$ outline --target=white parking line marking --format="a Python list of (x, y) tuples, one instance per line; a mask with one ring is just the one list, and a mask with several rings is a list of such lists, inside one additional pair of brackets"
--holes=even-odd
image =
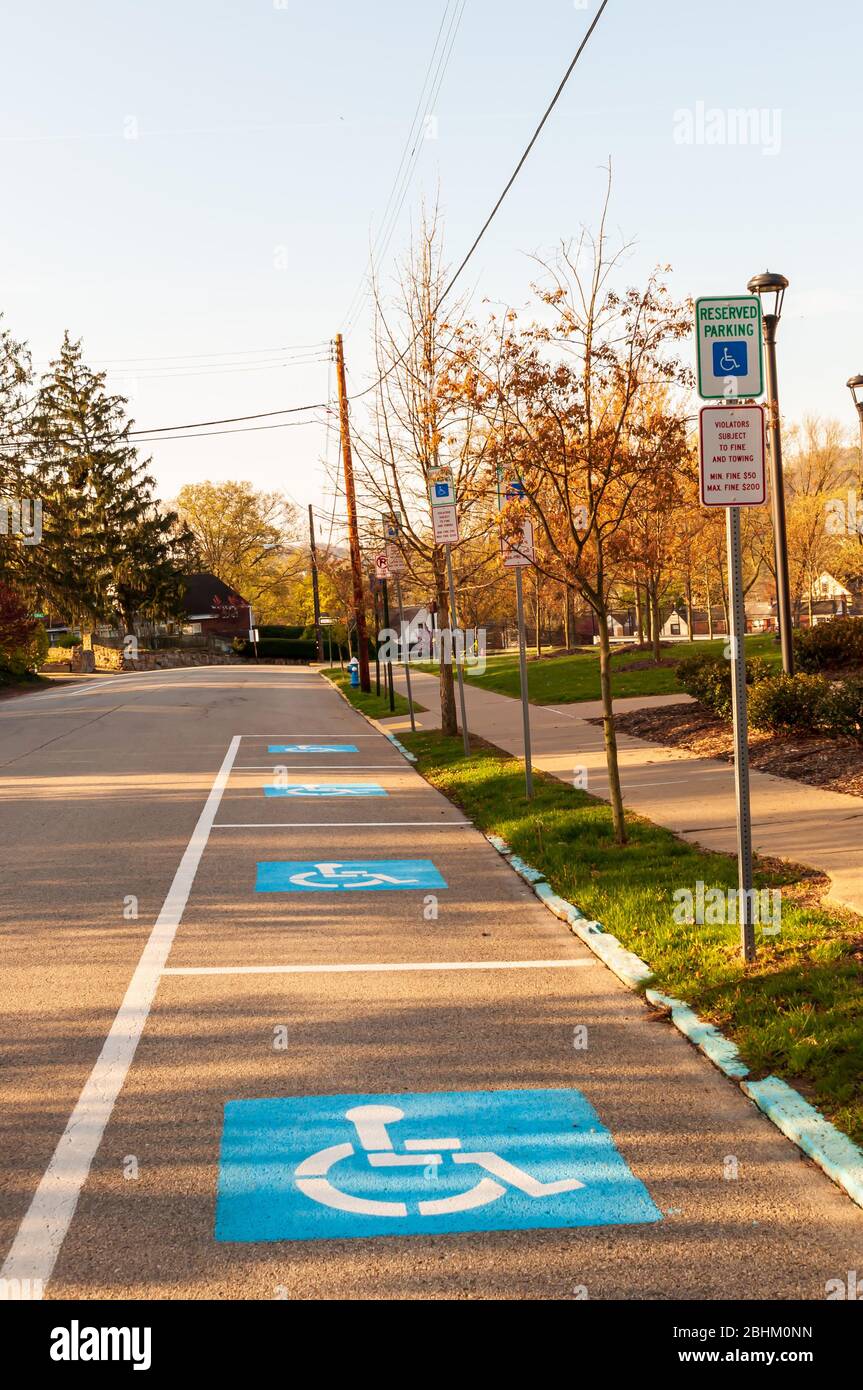
[(240, 745), (239, 737), (233, 739), (206, 801), (108, 1035), (24, 1217), (0, 1272), (0, 1278), (40, 1280), (46, 1286), (74, 1215), (78, 1199), (141, 1037), (165, 963), (168, 957)]
[(235, 765), (234, 771), (245, 770), (253, 770), (272, 771), (276, 768), (284, 768), (289, 771), (299, 771), (322, 770), (337, 772), (368, 770), (385, 770), (406, 771), (403, 760), (382, 765), (338, 765), (330, 763), (323, 765), (289, 765), (277, 762), (265, 765)]
[(189, 977), (220, 976), (251, 976), (419, 972), (450, 971), (484, 971), (582, 968), (594, 964), (593, 959), (573, 959), (559, 960), (497, 961), (471, 962), (416, 962), (396, 963), (258, 966), (166, 968), (161, 973), (166, 976)]

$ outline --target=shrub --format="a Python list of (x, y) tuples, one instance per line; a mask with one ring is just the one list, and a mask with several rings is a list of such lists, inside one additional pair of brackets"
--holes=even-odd
[(2, 665), (15, 677), (22, 677), (35, 674), (46, 660), (50, 645), (48, 636), (42, 624), (37, 624), (34, 630), (26, 641), (12, 651), (4, 655)]
[(307, 634), (307, 630), (302, 626), (267, 625), (257, 627), (261, 640), (269, 639), (302, 640)]
[(825, 731), (833, 736), (847, 736), (863, 742), (863, 677), (847, 680), (833, 685), (826, 699), (822, 717)]
[(65, 634), (55, 638), (52, 645), (57, 648), (72, 649), (81, 644), (81, 638), (70, 634)]
[[(687, 657), (678, 664), (677, 673), (684, 690), (719, 716), (728, 719), (732, 712), (732, 663), (724, 658), (706, 654)], [(755, 657), (747, 662), (747, 684), (757, 686), (769, 679), (772, 674), (772, 667), (764, 658)]]
[(749, 721), (754, 728), (765, 730), (809, 732), (824, 727), (833, 692), (829, 681), (825, 677), (802, 674), (789, 676), (783, 673), (774, 675), (760, 682), (751, 692), (749, 704)]
[[(290, 661), (307, 663), (317, 660), (317, 650), (315, 642), (274, 638), (264, 638), (262, 634), (257, 646), (258, 655), (261, 659)], [(235, 646), (239, 653), (247, 658), (255, 658), (255, 649), (252, 643), (240, 640)]]
[(854, 617), (836, 619), (795, 633), (795, 650), (797, 662), (803, 672), (814, 673), (826, 667), (838, 668), (863, 667), (863, 619)]

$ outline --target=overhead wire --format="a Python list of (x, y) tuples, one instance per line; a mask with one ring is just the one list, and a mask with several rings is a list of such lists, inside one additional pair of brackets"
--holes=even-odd
[(424, 137), (423, 128), (425, 120), (433, 114), (448, 67), (466, 6), (466, 0), (456, 0), (435, 67), (435, 59), (452, 1), (448, 0), (446, 6), (415, 112), (408, 133), (378, 233), (370, 251), (368, 270), (363, 275), (352, 299), (346, 319), (347, 332), (366, 303), (370, 292), (368, 277), (373, 275), (386, 256), (420, 156)]

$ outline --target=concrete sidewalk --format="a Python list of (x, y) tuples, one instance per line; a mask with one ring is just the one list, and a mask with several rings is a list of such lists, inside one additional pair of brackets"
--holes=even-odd
[[(755, 771), (751, 773), (753, 840), (755, 851), (826, 872), (831, 880), (830, 902), (863, 914), (863, 799)], [(711, 850), (736, 852), (736, 812), (733, 764), (694, 756), (619, 733), (620, 768), (626, 807)], [(538, 768), (572, 784), (577, 770), (586, 770), (590, 794), (609, 800), (602, 728), (586, 721), (601, 716), (601, 705), (592, 702), (562, 707), (532, 706), (531, 717), (534, 762)], [(466, 685), (468, 723), (472, 732), (513, 755), (523, 757), (522, 711), (520, 701)], [(418, 728), (440, 727), (437, 677), (412, 671), (415, 698), (429, 709), (417, 718)], [(616, 701), (617, 711), (689, 702), (687, 696), (669, 695)], [(386, 722), (393, 731), (410, 727), (406, 718)], [(404, 693), (404, 673), (399, 673), (397, 687)]]

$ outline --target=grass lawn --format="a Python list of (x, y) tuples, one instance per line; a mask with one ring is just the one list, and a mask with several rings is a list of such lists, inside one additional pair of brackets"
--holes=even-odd
[[(385, 685), (382, 672), (381, 688), (383, 692), (379, 698), (374, 691), (374, 678), (372, 692), (367, 695), (360, 690), (351, 688), (348, 673), (337, 668), (330, 668), (322, 671), (323, 675), (340, 688), (355, 708), (372, 718), (381, 719), (392, 717), (388, 696), (385, 692)], [(410, 711), (407, 699), (395, 693), (395, 715), (408, 715)], [(415, 712), (424, 712), (424, 707), (414, 702)]]
[[(529, 660), (528, 681), (531, 702), (542, 705), (600, 700), (599, 653), (594, 649), (585, 649), (570, 655)], [(647, 665), (645, 669), (626, 671), (619, 668), (652, 660), (649, 651), (630, 650), (612, 654), (613, 693), (616, 698), (680, 692), (681, 688), (674, 667)], [(484, 689), (516, 698), (521, 698), (518, 652), (488, 655), (485, 674), (479, 675), (466, 668), (467, 681)], [(721, 638), (714, 642), (681, 643), (662, 648), (663, 658), (677, 661), (694, 654), (722, 655), (727, 639)], [(781, 668), (781, 650), (772, 635), (749, 636), (746, 641), (747, 656), (763, 656)], [(435, 673), (437, 666), (425, 664), (420, 669)]]
[(676, 925), (673, 919), (674, 891), (698, 884), (726, 889), (737, 887), (736, 862), (730, 857), (701, 850), (644, 819), (629, 814), (630, 845), (622, 849), (614, 844), (610, 807), (542, 773), (536, 773), (536, 801), (526, 803), (523, 763), (485, 745), (464, 760), (461, 741), (432, 733), (402, 734), (424, 776), (463, 809), (479, 828), (503, 837), (516, 853), (545, 874), (555, 889), (646, 961), (655, 972), (657, 989), (686, 1002), (733, 1038), (756, 1078), (775, 1073), (793, 1084), (858, 1143), (863, 1143), (863, 1030), (860, 1025), (863, 972), (863, 932), (859, 918), (820, 907), (820, 882), (791, 866), (756, 863), (756, 887), (782, 890), (782, 931), (779, 937), (758, 936), (758, 960), (748, 967), (740, 961), (738, 925)]

